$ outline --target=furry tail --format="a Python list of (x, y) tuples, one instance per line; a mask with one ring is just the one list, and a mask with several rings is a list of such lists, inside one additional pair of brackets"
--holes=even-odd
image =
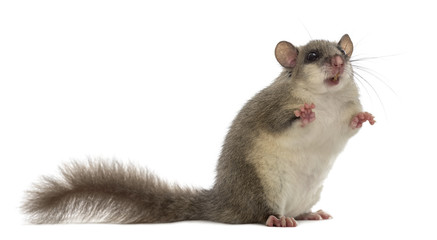
[(106, 163), (102, 161), (89, 161), (85, 163), (72, 162), (61, 167), (62, 179), (44, 177), (41, 183), (35, 185), (34, 190), (28, 192), (26, 200), (22, 207), (23, 211), (29, 216), (29, 221), (33, 223), (60, 223), (83, 222), (124, 223), (147, 223), (168, 222), (203, 219), (203, 209), (207, 196), (207, 190), (199, 190), (183, 189), (177, 186), (170, 186), (145, 170), (139, 170), (133, 166), (116, 162)]

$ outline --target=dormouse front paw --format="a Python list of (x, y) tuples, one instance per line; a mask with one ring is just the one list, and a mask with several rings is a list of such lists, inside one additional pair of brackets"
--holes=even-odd
[(303, 127), (312, 122), (315, 120), (315, 113), (311, 110), (315, 108), (315, 107), (314, 103), (309, 104), (305, 103), (301, 108), (294, 111), (295, 116), (301, 119), (301, 126)]
[(363, 112), (359, 113), (353, 117), (351, 122), (350, 125), (352, 129), (354, 129), (361, 128), (363, 123), (367, 121), (372, 125), (376, 122), (373, 115), (367, 112)]

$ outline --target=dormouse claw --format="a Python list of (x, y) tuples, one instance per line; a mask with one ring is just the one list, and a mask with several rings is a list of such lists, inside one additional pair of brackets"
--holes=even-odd
[(367, 112), (363, 112), (359, 113), (353, 117), (351, 122), (350, 125), (352, 128), (353, 129), (361, 128), (363, 123), (367, 121), (372, 125), (376, 122), (373, 115)]
[(315, 113), (311, 110), (315, 108), (315, 107), (314, 103), (309, 104), (305, 103), (301, 108), (294, 111), (295, 116), (301, 119), (301, 126), (303, 127), (312, 122), (315, 120)]

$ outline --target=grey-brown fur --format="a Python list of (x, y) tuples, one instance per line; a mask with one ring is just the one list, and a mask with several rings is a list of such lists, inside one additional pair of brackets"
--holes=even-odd
[(27, 200), (23, 207), (24, 212), (29, 214), (29, 220), (34, 223), (91, 222), (124, 223), (136, 223), (169, 222), (202, 218), (201, 204), (192, 204), (196, 202), (201, 203), (204, 197), (204, 191), (199, 190), (183, 189), (176, 186), (172, 187), (160, 180), (155, 176), (147, 171), (138, 169), (133, 166), (127, 166), (114, 161), (108, 162), (101, 160), (89, 160), (88, 163), (73, 162), (61, 168), (62, 179), (57, 179), (46, 177), (38, 184), (34, 186), (34, 190), (28, 192)]
[(146, 170), (141, 170), (132, 166), (127, 166), (115, 161), (91, 160), (86, 163), (72, 162), (61, 167), (62, 178), (58, 179), (46, 177), (29, 192), (23, 208), (32, 223), (100, 222), (115, 223), (146, 223), (169, 222), (188, 220), (208, 220), (227, 223), (264, 223), (269, 215), (277, 214), (267, 207), (260, 181), (253, 166), (246, 161), (252, 146), (252, 139), (256, 138), (258, 127), (266, 128), (276, 132), (290, 124), (293, 116), (291, 111), (277, 113), (273, 110), (278, 109), (285, 94), (279, 91), (282, 87), (278, 88), (270, 87), (260, 92), (255, 98), (248, 102), (234, 121), (225, 140), (217, 168), (216, 182), (213, 188), (209, 190), (200, 190), (184, 189), (177, 186), (170, 186)]
[[(300, 54), (316, 48), (323, 52), (333, 51), (332, 46), (337, 44), (324, 41), (313, 41), (299, 49), (296, 68), (286, 68), (272, 84), (260, 92), (246, 104), (234, 120), (226, 137), (218, 163), (216, 180), (212, 190), (193, 190), (168, 185), (147, 171), (113, 161), (96, 160), (85, 163), (74, 162), (61, 167), (62, 178), (58, 179), (46, 177), (29, 192), (23, 208), (32, 223), (95, 222), (122, 223), (157, 223), (187, 220), (207, 220), (228, 223), (264, 223), (270, 215), (280, 215), (269, 207), (261, 182), (267, 180), (259, 178), (253, 161), (247, 161), (254, 147), (254, 142), (263, 131), (273, 134), (279, 133), (290, 127), (295, 119), (294, 110), (306, 102), (291, 93), (300, 90), (300, 81), (306, 80), (300, 69), (305, 63), (305, 54)], [(332, 48), (322, 49), (329, 44)]]
[(276, 214), (267, 207), (260, 181), (253, 166), (246, 161), (252, 146), (252, 139), (256, 138), (258, 127), (266, 128), (277, 131), (291, 123), (292, 111), (276, 113), (273, 109), (278, 109), (284, 94), (274, 88), (270, 87), (259, 93), (255, 98), (248, 102), (234, 121), (225, 140), (220, 158), (218, 162), (216, 182), (213, 188), (209, 190), (197, 190), (185, 189), (175, 186), (171, 187), (146, 170), (142, 170), (113, 161), (108, 163), (103, 160), (91, 160), (87, 163), (74, 162), (61, 167), (62, 179), (55, 179), (46, 177), (29, 192), (22, 210), (29, 215), (29, 220), (34, 223), (90, 222), (131, 223), (171, 222), (186, 220), (208, 220), (229, 223), (264, 223), (269, 215)]

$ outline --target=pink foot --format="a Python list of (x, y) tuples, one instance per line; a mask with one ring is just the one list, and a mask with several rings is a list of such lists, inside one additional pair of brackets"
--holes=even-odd
[(294, 111), (295, 116), (300, 118), (302, 123), (301, 126), (303, 127), (308, 124), (315, 120), (315, 113), (311, 110), (315, 108), (315, 106), (312, 102), (312, 104), (309, 104), (305, 103), (301, 108)]
[(272, 215), (267, 219), (266, 224), (267, 226), (272, 227), (296, 227), (297, 225), (296, 219), (288, 217), (284, 217), (284, 216), (279, 219)]
[(373, 115), (367, 112), (361, 112), (354, 116), (350, 124), (350, 126), (353, 128), (351, 129), (361, 128), (363, 123), (367, 121), (372, 125), (376, 122)]
[(303, 214), (296, 217), (296, 220), (323, 220), (332, 219), (332, 216), (329, 214), (321, 210), (318, 211), (313, 213), (312, 212)]

